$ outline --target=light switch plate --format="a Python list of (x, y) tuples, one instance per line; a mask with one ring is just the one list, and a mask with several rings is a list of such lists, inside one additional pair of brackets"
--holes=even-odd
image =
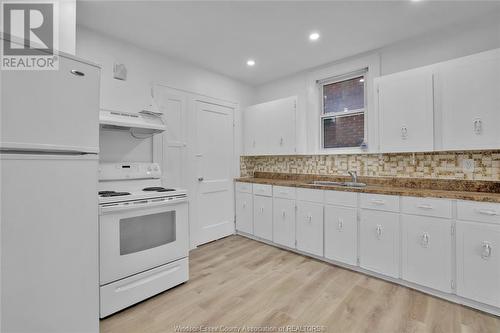
[(462, 164), (463, 172), (466, 173), (473, 173), (475, 168), (475, 164), (474, 159), (464, 159), (462, 160)]

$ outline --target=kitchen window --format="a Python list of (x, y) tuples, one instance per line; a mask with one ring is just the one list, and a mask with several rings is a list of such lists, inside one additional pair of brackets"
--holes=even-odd
[(364, 68), (363, 70), (341, 76), (332, 77), (325, 80), (318, 81), (321, 99), (321, 113), (320, 117), (321, 137), (321, 144), (323, 149), (340, 148), (355, 148), (365, 146), (366, 130), (365, 121), (366, 111), (366, 90), (365, 77), (368, 71)]

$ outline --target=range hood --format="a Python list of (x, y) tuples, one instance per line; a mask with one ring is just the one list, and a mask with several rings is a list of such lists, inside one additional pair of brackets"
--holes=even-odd
[(103, 109), (101, 108), (99, 118), (100, 125), (102, 129), (121, 130), (127, 130), (135, 137), (134, 133), (144, 135), (160, 133), (166, 130), (166, 126), (162, 119), (161, 114), (145, 110), (138, 113), (132, 113)]

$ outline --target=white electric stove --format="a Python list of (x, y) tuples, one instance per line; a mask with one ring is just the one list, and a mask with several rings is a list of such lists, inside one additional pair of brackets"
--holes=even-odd
[(98, 194), (99, 198), (100, 252), (100, 314), (102, 318), (188, 280), (188, 198), (185, 190), (174, 188), (164, 188), (161, 183), (161, 171), (157, 163), (119, 163), (117, 164), (100, 164), (99, 169), (99, 177)]

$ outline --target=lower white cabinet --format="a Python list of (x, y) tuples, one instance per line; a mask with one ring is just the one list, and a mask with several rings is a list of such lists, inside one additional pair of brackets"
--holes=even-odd
[(499, 224), (493, 225), (473, 222), (457, 221), (456, 227), (457, 239), (457, 294), (466, 298), (494, 306), (500, 307), (500, 226)]
[(356, 208), (345, 207), (326, 205), (325, 210), (324, 229), (325, 235), (324, 254), (326, 258), (353, 265), (357, 265), (357, 213)]
[(451, 220), (440, 218), (410, 215), (402, 215), (402, 279), (431, 288), (447, 292), (452, 292), (451, 281), (452, 283), (451, 270)]
[(323, 203), (317, 203), (301, 201), (297, 201), (296, 232), (296, 248), (301, 251), (319, 256), (323, 256)]
[(244, 232), (249, 234), (253, 234), (253, 199), (251, 193), (237, 192), (235, 193), (236, 207), (236, 230)]
[(258, 195), (254, 195), (253, 200), (253, 206), (254, 210), (253, 219), (253, 225), (254, 235), (261, 238), (272, 241), (272, 231), (273, 227), (272, 223), (273, 213), (272, 215), (273, 207), (273, 201), (272, 197), (262, 196)]
[(292, 248), (295, 248), (295, 216), (296, 218), (295, 209), (295, 200), (286, 199), (280, 198), (273, 198), (273, 242), (277, 244)]
[(399, 272), (399, 214), (390, 212), (362, 209), (360, 213), (360, 267), (385, 275), (398, 278)]

